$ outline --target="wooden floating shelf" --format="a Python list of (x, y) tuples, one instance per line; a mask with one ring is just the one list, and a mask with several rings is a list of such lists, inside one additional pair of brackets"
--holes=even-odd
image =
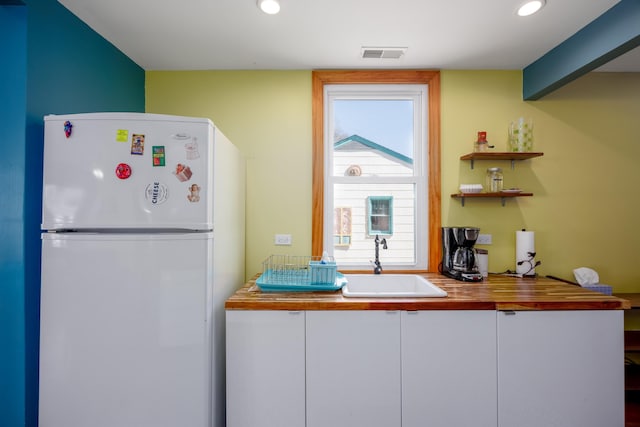
[(460, 199), (462, 207), (464, 204), (466, 198), (500, 198), (502, 205), (503, 207), (507, 198), (522, 197), (526, 197), (533, 196), (533, 193), (528, 193), (524, 192), (516, 193), (495, 192), (493, 193), (456, 193), (451, 195), (452, 198)]
[(532, 158), (539, 157), (545, 154), (541, 152), (473, 152), (468, 154), (467, 154), (460, 157), (461, 160), (470, 160), (474, 159), (481, 160), (524, 160)]
[(511, 168), (513, 169), (515, 161), (520, 161), (542, 156), (545, 154), (541, 152), (492, 152), (489, 151), (485, 152), (473, 152), (460, 157), (461, 160), (471, 160), (471, 169), (473, 169), (475, 160), (507, 160), (511, 161)]

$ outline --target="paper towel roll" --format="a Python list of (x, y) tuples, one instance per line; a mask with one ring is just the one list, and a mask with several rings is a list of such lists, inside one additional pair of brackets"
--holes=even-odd
[[(528, 253), (535, 253), (535, 239), (534, 232), (522, 230), (520, 231), (516, 231), (516, 273), (520, 274), (535, 275), (535, 267), (534, 269), (535, 262)], [(526, 261), (519, 265), (518, 264), (520, 261)]]

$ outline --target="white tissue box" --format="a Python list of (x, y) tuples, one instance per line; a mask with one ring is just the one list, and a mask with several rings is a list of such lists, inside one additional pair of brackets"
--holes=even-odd
[(612, 295), (612, 287), (608, 285), (597, 283), (598, 284), (582, 285), (583, 288), (602, 293), (603, 294), (608, 295)]

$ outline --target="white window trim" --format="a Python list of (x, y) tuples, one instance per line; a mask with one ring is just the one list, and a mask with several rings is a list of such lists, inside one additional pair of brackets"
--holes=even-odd
[[(333, 185), (337, 183), (353, 183), (355, 178), (364, 184), (389, 183), (415, 183), (416, 196), (415, 222), (416, 231), (414, 235), (415, 262), (410, 264), (405, 263), (385, 264), (385, 270), (426, 270), (429, 262), (429, 234), (428, 183), (429, 175), (427, 158), (429, 138), (427, 118), (428, 114), (428, 85), (424, 84), (363, 84), (346, 85), (342, 84), (325, 84), (324, 89), (324, 124), (324, 201), (323, 224), (323, 248), (333, 256)], [(356, 177), (334, 176), (333, 169), (333, 143), (332, 138), (334, 134), (333, 121), (333, 101), (339, 99), (414, 99), (414, 146), (413, 165), (414, 175), (410, 177), (383, 178), (375, 177)], [(369, 262), (361, 264), (348, 264), (349, 269), (369, 269)], [(371, 251), (373, 257), (374, 247)]]

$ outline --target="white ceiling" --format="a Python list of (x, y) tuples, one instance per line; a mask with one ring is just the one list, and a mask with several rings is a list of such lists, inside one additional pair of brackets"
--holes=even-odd
[[(253, 0), (58, 0), (67, 8), (146, 70), (263, 69), (348, 69), (381, 68), (478, 69), (522, 69), (540, 57), (616, 4), (619, 0), (547, 0), (546, 6), (537, 14), (523, 19), (514, 13), (523, 0), (281, 0), (281, 13), (273, 16), (262, 13)], [(363, 59), (359, 56), (363, 47), (408, 47), (406, 53), (400, 60), (382, 59)], [(640, 71), (640, 49), (628, 54), (600, 69), (606, 71)]]

